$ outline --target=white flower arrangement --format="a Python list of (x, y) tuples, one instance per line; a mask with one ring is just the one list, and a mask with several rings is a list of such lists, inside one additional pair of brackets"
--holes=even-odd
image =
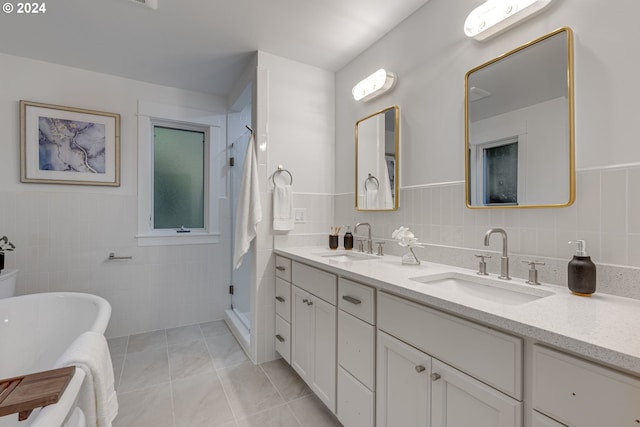
[(396, 240), (401, 247), (407, 247), (412, 255), (412, 259), (404, 259), (407, 257), (403, 255), (403, 264), (420, 264), (420, 261), (414, 252), (412, 248), (424, 248), (424, 245), (420, 243), (413, 233), (409, 229), (408, 227), (401, 226), (392, 233), (392, 237)]
[(3, 236), (0, 240), (0, 253), (4, 253), (6, 251), (12, 251), (15, 249), (15, 245), (8, 240), (7, 236)]

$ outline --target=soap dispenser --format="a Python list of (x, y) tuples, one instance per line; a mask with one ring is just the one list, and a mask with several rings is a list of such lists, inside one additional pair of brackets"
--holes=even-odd
[(573, 294), (580, 296), (590, 296), (596, 291), (596, 267), (587, 254), (586, 249), (586, 242), (583, 240), (576, 240), (577, 248), (574, 256), (568, 265), (568, 287)]
[(344, 235), (343, 241), (344, 249), (347, 250), (351, 250), (353, 247), (353, 236), (350, 230), (350, 226), (347, 226), (347, 230)]

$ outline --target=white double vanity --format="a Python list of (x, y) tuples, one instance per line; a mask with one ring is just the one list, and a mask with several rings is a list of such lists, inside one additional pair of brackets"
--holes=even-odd
[(640, 301), (601, 294), (588, 298), (573, 296), (565, 288), (549, 285), (531, 286), (518, 279), (507, 281), (477, 276), (473, 271), (429, 262), (418, 266), (405, 266), (397, 256), (369, 257), (350, 251), (332, 251), (317, 247), (276, 249), (276, 349), (345, 426), (401, 427), (406, 426), (548, 427), (553, 426), (640, 426), (640, 311)]

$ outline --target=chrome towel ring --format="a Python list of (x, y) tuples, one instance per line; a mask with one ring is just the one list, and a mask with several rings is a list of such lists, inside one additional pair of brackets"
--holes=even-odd
[(365, 192), (368, 191), (367, 183), (370, 181), (371, 181), (375, 182), (377, 190), (379, 187), (379, 180), (374, 176), (370, 173), (369, 173), (367, 178), (364, 183), (365, 191)]
[(277, 185), (275, 181), (275, 177), (281, 173), (285, 173), (289, 175), (290, 181), (289, 185), (293, 185), (293, 178), (291, 172), (286, 169), (284, 169), (282, 165), (279, 165), (277, 170), (273, 173), (272, 177), (272, 181), (275, 187)]

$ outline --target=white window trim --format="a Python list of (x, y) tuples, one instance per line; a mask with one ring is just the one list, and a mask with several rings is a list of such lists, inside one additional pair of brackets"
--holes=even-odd
[[(219, 193), (220, 186), (215, 181), (217, 168), (224, 166), (217, 157), (215, 153), (224, 152), (218, 145), (225, 143), (223, 136), (225, 120), (224, 115), (206, 111), (142, 101), (138, 101), (138, 232), (135, 237), (139, 246), (181, 245), (194, 244), (211, 244), (220, 242)], [(206, 168), (205, 189), (209, 201), (205, 209), (205, 229), (192, 229), (190, 233), (178, 233), (174, 230), (153, 230), (150, 219), (152, 215), (152, 174), (153, 166), (152, 159), (153, 135), (152, 131), (154, 125), (176, 125), (208, 127), (209, 142), (207, 146), (206, 155), (208, 162)]]

